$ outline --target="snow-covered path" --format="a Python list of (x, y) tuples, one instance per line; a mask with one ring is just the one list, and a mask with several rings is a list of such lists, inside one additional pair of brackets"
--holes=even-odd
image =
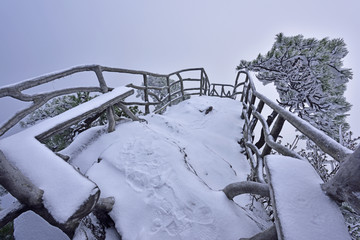
[(72, 164), (76, 166), (100, 187), (102, 197), (115, 196), (115, 205), (110, 214), (116, 224), (117, 229), (125, 240), (138, 239), (196, 239), (200, 240), (225, 239), (238, 239), (242, 237), (249, 237), (259, 232), (263, 222), (240, 206), (246, 202), (235, 203), (227, 199), (221, 190), (229, 183), (245, 180), (250, 170), (246, 159), (241, 153), (241, 149), (237, 142), (241, 137), (242, 120), (240, 119), (241, 111), (241, 103), (233, 100), (202, 96), (192, 98), (168, 109), (164, 115), (149, 115), (145, 117), (147, 122), (124, 122), (118, 125), (115, 132), (106, 134), (104, 127), (95, 127), (82, 134), (66, 149), (62, 153), (70, 156)]

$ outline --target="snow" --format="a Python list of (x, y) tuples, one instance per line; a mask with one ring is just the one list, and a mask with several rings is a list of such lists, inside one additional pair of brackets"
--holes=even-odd
[[(233, 100), (202, 96), (195, 97), (171, 107), (162, 115), (148, 115), (144, 117), (147, 122), (124, 121), (117, 125), (116, 131), (107, 134), (104, 126), (93, 128), (79, 135), (72, 144), (61, 152), (71, 157), (70, 162), (99, 186), (102, 197), (115, 196), (115, 205), (110, 214), (116, 224), (116, 228), (124, 240), (139, 239), (196, 239), (200, 240), (223, 239), (238, 239), (242, 237), (250, 237), (267, 228), (268, 223), (243, 207), (250, 202), (242, 198), (235, 202), (228, 200), (221, 190), (230, 183), (246, 180), (250, 169), (245, 156), (240, 153), (241, 149), (237, 142), (241, 137), (241, 128), (243, 123), (240, 117), (242, 108), (241, 103)], [(204, 110), (211, 106), (213, 110), (206, 115)], [(16, 228), (21, 229), (25, 223), (20, 224), (16, 223)], [(117, 239), (112, 235), (108, 235), (107, 240)], [(46, 228), (43, 224), (39, 230)], [(21, 240), (29, 238), (16, 238)], [(35, 238), (41, 240), (47, 238)]]
[[(39, 216), (32, 212), (33, 211), (29, 211), (24, 213), (14, 221), (14, 236), (16, 240), (20, 239), (27, 240), (34, 240), (38, 239), (39, 240), (43, 239), (43, 240), (47, 239), (58, 240), (68, 240), (68, 237), (59, 229), (51, 225)], [(40, 226), (41, 231), (38, 230)], [(51, 238), (48, 237), (51, 236)]]
[(0, 147), (4, 153), (7, 159), (11, 162), (27, 177), (39, 188), (44, 190), (43, 198), (45, 207), (49, 209), (52, 215), (60, 222), (65, 222), (96, 189), (96, 185), (77, 173), (75, 169), (57, 156), (45, 146), (40, 144), (35, 138), (21, 138), (17, 135), (12, 135), (16, 137), (10, 137), (0, 143)]
[(308, 162), (294, 158), (277, 155), (272, 155), (265, 158), (268, 174), (271, 184), (272, 198), (272, 202), (276, 202), (276, 209), (275, 213), (279, 221), (276, 221), (278, 233), (280, 232), (284, 239), (289, 240), (306, 240), (310, 239), (325, 240), (351, 239), (346, 228), (343, 217), (337, 205), (322, 191), (320, 186), (323, 182), (316, 172)]
[[(110, 214), (115, 223), (116, 230), (121, 234), (123, 240), (182, 239), (213, 240), (220, 239), (237, 239), (252, 236), (268, 227), (269, 223), (259, 217), (262, 213), (259, 206), (252, 212), (245, 207), (249, 202), (249, 198), (239, 197), (235, 198), (235, 202), (228, 200), (221, 190), (228, 184), (245, 180), (250, 171), (248, 163), (237, 142), (242, 136), (241, 103), (230, 99), (202, 96), (192, 98), (169, 108), (163, 115), (151, 114), (144, 116), (145, 122), (136, 122), (124, 120), (118, 124), (115, 132), (106, 133), (106, 126), (94, 127), (80, 134), (70, 146), (60, 153), (70, 156), (70, 165), (61, 160), (44, 146), (38, 143), (33, 136), (40, 133), (41, 128), (26, 131), (0, 141), (0, 149), (42, 189), (46, 189), (44, 199), (58, 219), (66, 220), (69, 214), (93, 191), (95, 184), (101, 189), (101, 197), (115, 197), (115, 204)], [(350, 239), (341, 214), (336, 204), (327, 197), (320, 188), (321, 180), (308, 162), (277, 155), (266, 157), (273, 198), (276, 203), (276, 217), (282, 222), (277, 227), (286, 240), (315, 239)], [(28, 212), (15, 220), (15, 236), (17, 240), (47, 240), (49, 235), (54, 240), (68, 239), (65, 234), (50, 225), (32, 212)], [(108, 229), (107, 240), (119, 239), (114, 229)], [(74, 174), (74, 167), (86, 175), (90, 181), (78, 174)], [(44, 126), (51, 127), (52, 123), (44, 122)], [(206, 114), (208, 107), (212, 107), (211, 111)], [(27, 160), (29, 155), (31, 151), (31, 161)], [(17, 145), (22, 140), (22, 146)]]
[(70, 165), (57, 156), (44, 145), (38, 142), (35, 137), (59, 124), (84, 113), (130, 90), (125, 87), (119, 87), (111, 92), (100, 96), (89, 102), (83, 104), (50, 119), (44, 121), (17, 134), (11, 136), (0, 141), (0, 147), (7, 159), (13, 164), (40, 189), (44, 190), (43, 201), (44, 199), (44, 205), (58, 222), (62, 223), (66, 222), (87, 199), (98, 191), (97, 186), (79, 173)]
[[(249, 237), (260, 231), (258, 223), (248, 218), (248, 213), (233, 202), (228, 200), (221, 190), (229, 183), (245, 180), (249, 170), (248, 163), (244, 156), (240, 154), (240, 148), (236, 141), (241, 137), (241, 103), (231, 100), (207, 97), (194, 97), (189, 100), (172, 107), (163, 115), (150, 115), (145, 117), (148, 123), (128, 122), (118, 125), (115, 132), (100, 136), (97, 141), (88, 146), (86, 150), (72, 158), (72, 164), (87, 172), (90, 179), (97, 183), (101, 190), (101, 197), (115, 196), (115, 206), (110, 214), (116, 223), (117, 230), (122, 234), (123, 239), (234, 239), (241, 237)], [(75, 149), (71, 145), (61, 153), (71, 155)], [(201, 111), (206, 110), (209, 106), (213, 106), (213, 111), (206, 115)], [(83, 137), (82, 142), (87, 141)]]

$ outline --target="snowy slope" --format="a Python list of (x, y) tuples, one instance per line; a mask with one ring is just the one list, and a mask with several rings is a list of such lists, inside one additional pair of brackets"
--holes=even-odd
[[(201, 96), (192, 98), (168, 109), (164, 115), (149, 115), (145, 117), (148, 122), (124, 122), (118, 125), (115, 132), (106, 135), (104, 127), (97, 127), (89, 130), (82, 134), (66, 149), (62, 153), (70, 156), (72, 164), (76, 166), (101, 188), (101, 197), (113, 196), (116, 200), (114, 207), (110, 214), (116, 223), (116, 227), (125, 240), (138, 239), (197, 239), (201, 240), (222, 239), (238, 239), (242, 237), (249, 237), (260, 231), (264, 223), (240, 206), (229, 200), (220, 190), (230, 183), (245, 180), (249, 171), (249, 166), (237, 142), (241, 136), (242, 121), (240, 117), (241, 111), (241, 103), (232, 100)], [(26, 221), (17, 220), (15, 235), (20, 236), (26, 229)], [(213, 109), (206, 115), (206, 111), (211, 105)], [(240, 205), (247, 204), (241, 199)], [(16, 240), (25, 239), (20, 237)]]

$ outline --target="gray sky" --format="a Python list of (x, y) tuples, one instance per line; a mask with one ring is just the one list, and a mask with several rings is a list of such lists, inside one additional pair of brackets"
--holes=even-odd
[[(162, 73), (167, 73), (189, 67), (204, 67), (208, 74), (211, 82), (223, 82), (232, 83), (236, 74), (235, 68), (241, 59), (252, 60), (260, 53), (265, 53), (271, 48), (276, 34), (282, 32), (288, 36), (302, 34), (306, 37), (326, 38), (344, 38), (350, 53), (345, 60), (345, 67), (353, 68), (354, 78), (348, 86), (347, 99), (354, 105), (349, 121), (355, 134), (360, 135), (360, 127), (355, 125), (360, 115), (360, 80), (360, 31), (360, 2), (356, 0), (331, 1), (327, 0), (304, 0), (300, 1), (282, 0), (228, 0), (221, 1), (209, 0), (136, 0), (129, 1), (115, 0), (63, 0), (59, 1), (37, 0), (3, 0), (0, 7), (0, 86), (5, 85), (76, 65), (89, 64), (97, 64)], [(6, 114), (6, 106), (2, 105), (0, 99), (0, 107)]]

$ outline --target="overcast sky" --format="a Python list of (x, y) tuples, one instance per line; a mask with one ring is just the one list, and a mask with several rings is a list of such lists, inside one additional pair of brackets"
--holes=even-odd
[[(345, 67), (353, 68), (354, 78), (348, 86), (347, 99), (354, 105), (349, 120), (355, 133), (360, 136), (360, 127), (355, 125), (360, 117), (360, 46), (360, 2), (356, 0), (331, 1), (327, 0), (304, 0), (300, 1), (280, 0), (253, 0), (249, 1), (233, 0), (229, 1), (209, 0), (131, 0), (127, 1), (117, 0), (63, 0), (59, 1), (39, 0), (2, 0), (0, 8), (0, 86), (5, 85), (76, 65), (89, 64), (96, 64), (161, 73), (169, 73), (180, 69), (192, 67), (204, 67), (208, 74), (211, 82), (223, 82), (232, 83), (236, 73), (235, 69), (241, 59), (252, 60), (260, 53), (265, 53), (271, 48), (276, 34), (282, 32), (288, 36), (301, 34), (307, 37), (315, 37), (319, 39), (326, 37), (344, 39), (350, 52), (345, 60)], [(2, 105), (0, 99), (0, 106), (5, 112), (6, 106)]]

